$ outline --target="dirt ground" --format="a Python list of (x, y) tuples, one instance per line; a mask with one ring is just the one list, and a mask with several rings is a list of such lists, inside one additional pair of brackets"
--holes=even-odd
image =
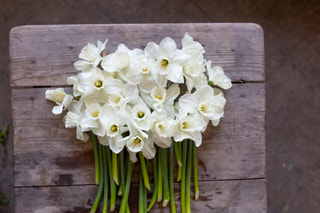
[[(280, 1), (246, 0), (225, 1), (207, 0), (160, 0), (156, 1), (144, 0), (103, 0), (66, 1), (60, 0), (53, 1), (33, 0), (0, 0), (0, 114), (0, 129), (7, 122), (10, 126), (10, 133), (12, 129), (10, 98), (8, 46), (9, 30), (14, 26), (30, 24), (38, 24), (137, 23), (197, 22), (252, 22), (260, 24), (264, 28), (265, 38), (265, 53), (267, 110), (266, 120), (267, 144), (268, 213), (284, 212), (301, 213), (318, 213), (320, 208), (320, 112), (320, 48), (320, 0), (284, 0)], [(5, 206), (0, 206), (0, 212), (7, 213), (13, 212), (14, 202), (12, 186), (12, 134), (9, 134), (8, 140), (0, 145), (0, 156), (1, 160), (0, 175), (0, 192), (6, 195), (9, 199), (9, 204)]]

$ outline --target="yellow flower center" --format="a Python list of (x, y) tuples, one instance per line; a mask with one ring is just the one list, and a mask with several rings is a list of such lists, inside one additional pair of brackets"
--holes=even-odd
[(160, 124), (159, 123), (158, 128), (161, 130), (163, 130), (163, 126)]
[(169, 62), (168, 60), (164, 59), (161, 60), (161, 65), (164, 67), (168, 66)]
[(98, 88), (102, 87), (103, 86), (103, 82), (100, 80), (98, 80), (94, 82), (94, 85)]
[(138, 138), (137, 137), (134, 141), (135, 144), (140, 144), (141, 142), (142, 141)]
[(201, 105), (200, 111), (201, 110), (203, 112), (205, 112), (206, 108), (206, 106), (205, 105)]
[(148, 72), (148, 68), (144, 68), (146, 69), (142, 69), (143, 72)]
[(185, 122), (183, 122), (182, 127), (183, 129), (187, 128), (187, 123)]
[(111, 127), (111, 131), (114, 132), (115, 132), (119, 129), (118, 128), (116, 125), (112, 125)]
[(162, 96), (161, 95), (157, 95), (156, 97), (158, 100), (162, 100)]
[(98, 117), (99, 116), (99, 112), (95, 112), (91, 115), (94, 117)]
[(139, 118), (143, 118), (144, 117), (144, 113), (143, 112), (139, 112), (138, 115)]

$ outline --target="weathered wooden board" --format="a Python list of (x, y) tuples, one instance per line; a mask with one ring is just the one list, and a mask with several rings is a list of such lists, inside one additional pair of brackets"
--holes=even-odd
[[(265, 180), (248, 180), (226, 181), (208, 181), (199, 183), (201, 197), (197, 201), (191, 200), (191, 206), (192, 212), (207, 213), (266, 213), (266, 197)], [(15, 189), (16, 197), (16, 212), (23, 213), (32, 213), (38, 210), (45, 209), (57, 210), (52, 212), (67, 213), (86, 213), (90, 211), (97, 189), (97, 187), (92, 185), (87, 185), (83, 186), (39, 187), (17, 188)], [(133, 185), (130, 196), (129, 205), (137, 207), (138, 188), (137, 185)], [(159, 213), (170, 212), (170, 208), (162, 208), (158, 202), (150, 212), (155, 213)], [(175, 195), (177, 212), (180, 212), (180, 206), (179, 202), (180, 198), (179, 185), (175, 184)], [(138, 212), (138, 208), (132, 208), (132, 213)], [(151, 192), (148, 192), (148, 198), (151, 199)], [(26, 197), (32, 197), (32, 199), (26, 199)], [(193, 193), (191, 193), (191, 197), (193, 198)]]
[[(206, 58), (221, 66), (234, 82), (246, 82), (234, 84), (231, 90), (226, 92), (227, 103), (224, 117), (220, 126), (215, 128), (210, 125), (203, 135), (203, 144), (198, 150), (198, 158), (201, 200), (192, 203), (193, 212), (262, 213), (266, 212), (265, 159), (265, 94), (264, 71), (264, 49), (263, 32), (260, 26), (253, 24), (137, 24), (115, 25), (82, 25), (26, 26), (14, 28), (10, 35), (10, 54), (14, 140), (14, 184), (16, 195), (16, 212), (33, 212), (51, 205), (63, 212), (88, 212), (92, 204), (97, 188), (94, 184), (94, 172), (92, 146), (90, 142), (85, 143), (75, 140), (75, 130), (65, 129), (62, 121), (63, 115), (56, 116), (51, 113), (53, 104), (45, 99), (45, 90), (51, 87), (62, 86), (71, 91), (71, 88), (66, 86), (66, 78), (77, 73), (72, 63), (77, 60), (81, 49), (87, 42), (95, 43), (108, 37), (107, 51), (114, 51), (118, 43), (124, 43), (130, 48), (143, 47), (150, 41), (158, 42), (166, 36), (170, 36), (180, 45), (181, 39), (186, 31), (206, 47)], [(132, 213), (137, 211), (136, 195), (131, 197)], [(152, 212), (170, 212), (157, 206)], [(133, 182), (137, 183), (138, 173), (136, 169), (133, 175)], [(178, 187), (176, 189), (176, 197), (179, 202)], [(133, 187), (133, 195), (137, 190)]]
[(11, 86), (42, 86), (65, 85), (67, 77), (78, 72), (74, 69), (73, 64), (78, 58), (81, 48), (89, 42), (96, 44), (97, 40), (103, 41), (108, 37), (107, 52), (113, 52), (119, 43), (124, 43), (130, 48), (143, 48), (148, 42), (153, 41), (159, 43), (163, 37), (169, 36), (173, 38), (181, 48), (180, 41), (186, 31), (190, 33), (189, 34), (204, 45), (206, 50), (206, 58), (223, 67), (228, 75), (235, 81), (264, 81), (264, 49), (263, 32), (261, 27), (255, 24), (207, 24), (151, 24), (101, 25), (79, 25), (45, 26), (27, 26), (15, 28), (11, 31), (10, 38)]
[[(15, 160), (14, 175), (15, 186), (32, 186), (78, 184), (93, 184), (94, 168), (91, 142), (85, 143), (75, 140), (75, 130), (65, 129), (63, 123), (63, 115), (51, 115), (51, 108), (55, 105), (51, 102), (44, 99), (45, 88), (12, 89), (12, 98), (14, 130), (14, 156)], [(198, 148), (199, 170), (199, 180), (215, 180), (261, 178), (265, 178), (265, 142), (264, 119), (264, 83), (251, 83), (249, 84), (236, 84), (226, 94), (227, 104), (225, 110), (225, 115), (220, 126), (215, 128), (210, 124), (203, 136), (203, 144)], [(67, 175), (69, 182), (64, 180)]]

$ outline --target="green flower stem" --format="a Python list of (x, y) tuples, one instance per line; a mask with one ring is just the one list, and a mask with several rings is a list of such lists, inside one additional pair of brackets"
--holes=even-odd
[(113, 175), (113, 179), (117, 186), (119, 186), (119, 182), (118, 169), (118, 164), (117, 153), (116, 155), (113, 151), (112, 153), (112, 165)]
[(120, 210), (119, 212), (121, 213), (125, 213), (126, 211), (127, 205), (128, 207), (127, 203), (130, 191), (131, 177), (132, 176), (133, 164), (130, 160), (128, 160), (127, 173), (125, 187), (124, 195), (123, 195), (121, 203)]
[(170, 148), (169, 159), (169, 184), (170, 198), (171, 211), (172, 213), (176, 213), (175, 201), (174, 192), (174, 186), (173, 169), (174, 146), (176, 145), (172, 144)]
[(192, 155), (193, 141), (189, 140), (188, 143), (187, 161), (186, 181), (186, 199), (185, 197), (186, 203), (186, 213), (191, 213), (190, 195), (190, 190), (191, 178), (192, 160)]
[(194, 141), (193, 143), (193, 166), (194, 172), (193, 170), (194, 176), (194, 180), (195, 196), (195, 200), (198, 200), (199, 196), (199, 192), (198, 179), (198, 171), (197, 156), (196, 147)]
[(177, 182), (181, 181), (181, 179), (182, 167), (178, 166), (177, 177)]
[(107, 160), (106, 147), (101, 145), (100, 145), (102, 148), (103, 165), (103, 171), (104, 175), (103, 176), (104, 190), (104, 194), (103, 209), (102, 213), (107, 213), (108, 201), (108, 190), (109, 192), (108, 183), (108, 171)]
[(174, 142), (176, 141), (172, 140), (172, 143), (174, 143), (174, 150), (177, 163), (179, 167), (182, 167), (181, 154), (181, 146), (178, 145), (181, 143), (177, 142)]
[[(123, 196), (124, 194), (125, 187), (126, 181), (125, 183), (127, 173), (126, 169), (128, 168), (128, 164), (130, 160), (129, 161), (129, 156), (127, 155), (126, 159), (125, 156), (125, 151), (123, 150), (124, 155), (123, 153), (123, 155), (125, 163), (125, 167), (123, 168), (124, 170), (123, 185), (124, 185), (123, 190)], [(129, 204), (127, 201), (126, 209), (126, 213), (130, 213), (130, 209)]]
[(167, 149), (161, 148), (159, 148), (160, 154), (162, 174), (163, 184), (163, 207), (166, 207), (169, 202), (170, 198), (169, 192), (168, 175), (167, 155)]
[(157, 155), (152, 159), (153, 173), (154, 180), (153, 187), (153, 192), (151, 200), (149, 206), (147, 210), (149, 211), (152, 207), (156, 201), (157, 200), (158, 188), (158, 178), (157, 159)]
[(143, 213), (145, 212), (144, 209), (144, 191), (143, 187), (144, 189), (143, 177), (142, 170), (140, 170), (139, 183), (139, 194), (138, 198), (139, 196), (138, 200), (139, 206), (138, 211), (139, 213)]
[(181, 165), (180, 166), (178, 161), (177, 159), (178, 167), (177, 178), (177, 182), (181, 181), (181, 177), (182, 169), (181, 171), (182, 166), (181, 147), (181, 142), (175, 142), (175, 152), (180, 152), (180, 161)]
[(147, 213), (147, 189), (144, 185), (143, 189), (144, 199), (144, 208), (143, 206), (144, 213)]
[(150, 190), (150, 186), (148, 174), (147, 168), (144, 156), (143, 156), (142, 152), (139, 152), (139, 156), (141, 169), (144, 182), (145, 187), (149, 190)]
[[(125, 166), (124, 157), (124, 150), (122, 150), (119, 155), (120, 161), (120, 188), (122, 193), (121, 196), (123, 193), (124, 188), (125, 190), (125, 173), (124, 164)], [(119, 196), (119, 193), (118, 194)]]
[[(100, 201), (100, 200), (102, 196), (104, 181), (101, 181), (99, 185), (97, 194), (93, 205), (91, 209), (90, 213), (95, 213), (99, 205)], [(102, 149), (100, 145), (97, 146), (98, 150), (97, 154), (99, 159), (99, 168), (101, 172), (100, 171), (99, 179), (102, 180), (103, 180), (103, 162)]]
[(161, 148), (158, 148), (158, 154), (159, 152), (158, 161), (158, 197), (157, 201), (160, 202), (162, 201), (163, 184), (162, 175), (161, 160), (159, 150)]
[(120, 184), (117, 195), (121, 197), (123, 194), (123, 189), (121, 184)]
[(99, 177), (100, 179), (99, 170), (99, 160), (98, 149), (98, 145), (96, 137), (92, 131), (91, 134), (91, 135), (93, 146), (94, 159), (95, 165), (95, 184), (98, 185), (99, 183)]
[(186, 194), (186, 169), (187, 151), (187, 143), (188, 142), (184, 141), (182, 143), (182, 163), (181, 180), (181, 188), (180, 186), (181, 194), (181, 212), (184, 213), (186, 212)]
[(130, 208), (128, 203), (126, 206), (126, 213), (130, 213)]
[(106, 149), (108, 164), (109, 171), (110, 187), (110, 212), (113, 212), (115, 209), (117, 189), (116, 190), (116, 185), (113, 178), (113, 164), (111, 158), (112, 158), (111, 155), (112, 155), (110, 149), (108, 148)]

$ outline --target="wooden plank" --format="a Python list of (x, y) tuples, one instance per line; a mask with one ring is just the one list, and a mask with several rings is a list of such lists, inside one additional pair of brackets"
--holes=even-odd
[[(45, 88), (17, 88), (12, 90), (12, 99), (14, 134), (14, 186), (74, 185), (81, 184), (94, 184), (94, 170), (91, 143), (82, 143), (75, 140), (75, 130), (65, 129), (62, 121), (63, 115), (53, 115), (51, 111), (53, 103), (45, 99)], [(265, 91), (265, 83), (251, 83), (249, 84), (234, 84), (232, 89), (226, 92), (227, 103), (225, 110), (225, 115), (219, 127), (215, 128), (210, 125), (203, 136), (203, 145), (198, 149), (199, 171), (199, 180), (216, 180), (262, 178), (266, 177), (265, 172), (265, 133), (264, 129), (265, 107), (264, 103)], [(132, 180), (137, 181), (137, 173)]]
[[(266, 193), (265, 180), (259, 180), (223, 181), (216, 181), (200, 182), (199, 184), (201, 197), (197, 201), (191, 200), (191, 207), (193, 212), (232, 213), (266, 213)], [(93, 202), (97, 188), (96, 186), (90, 185), (84, 186), (56, 187), (39, 187), (15, 188), (16, 203), (16, 212), (23, 213), (29, 213), (51, 208), (52, 212), (67, 213), (73, 213), (89, 212)], [(129, 203), (131, 207), (132, 213), (138, 212), (137, 191), (137, 185), (133, 185), (130, 196), (130, 200)], [(170, 208), (162, 208), (158, 202), (150, 212), (155, 213), (160, 213), (170, 212)], [(177, 212), (180, 212), (180, 203), (177, 201), (180, 200), (179, 185), (175, 184), (175, 196), (177, 207)], [(150, 201), (151, 195), (150, 191), (148, 195)]]
[(238, 24), (221, 24), (206, 23), (202, 24), (120, 24), (100, 25), (71, 25), (29, 26), (17, 27), (11, 30), (10, 37), (11, 86), (42, 86), (65, 85), (67, 77), (78, 72), (72, 65), (78, 58), (81, 48), (89, 42), (95, 43), (99, 40), (103, 41), (108, 37), (107, 52), (113, 52), (119, 43), (124, 43), (130, 48), (142, 48), (150, 41), (160, 42), (162, 38), (169, 36), (173, 38), (180, 48), (180, 41), (186, 31), (188, 33), (204, 45), (206, 50), (206, 59), (211, 60), (217, 65), (222, 66), (227, 74), (235, 81), (264, 81), (264, 50), (263, 31), (261, 27), (255, 24), (248, 23)]

